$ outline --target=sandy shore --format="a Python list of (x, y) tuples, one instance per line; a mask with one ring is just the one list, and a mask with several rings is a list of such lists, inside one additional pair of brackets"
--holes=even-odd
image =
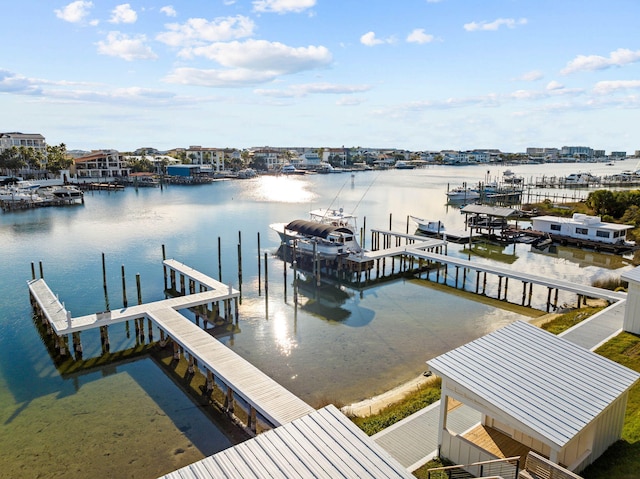
[(380, 410), (401, 400), (409, 393), (417, 390), (422, 386), (435, 380), (437, 376), (433, 375), (427, 377), (421, 374), (421, 375), (412, 380), (400, 385), (393, 389), (376, 396), (345, 406), (341, 409), (345, 414), (365, 417), (373, 414), (377, 414)]

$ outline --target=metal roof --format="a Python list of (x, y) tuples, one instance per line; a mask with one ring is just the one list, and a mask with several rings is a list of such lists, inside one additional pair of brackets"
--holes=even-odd
[(515, 216), (519, 216), (519, 211), (512, 208), (470, 204), (465, 206), (461, 209), (461, 213), (470, 214), (481, 214), (501, 218), (507, 218)]
[(353, 234), (350, 228), (321, 223), (315, 221), (301, 220), (295, 220), (286, 225), (285, 230), (294, 231), (303, 235), (325, 238), (331, 233), (335, 231)]
[(625, 281), (630, 281), (640, 283), (640, 267), (637, 267), (630, 271), (624, 272), (621, 275), (621, 279)]
[(589, 222), (581, 221), (571, 217), (562, 217), (547, 215), (543, 215), (532, 218), (532, 222), (540, 221), (545, 222), (566, 224), (587, 227), (606, 229), (620, 231), (632, 229), (634, 226), (630, 225), (606, 222), (600, 220)]
[(387, 478), (416, 479), (409, 472), (354, 424), (334, 406), (330, 405), (292, 422), (261, 434), (252, 439), (166, 475), (161, 479), (186, 479), (235, 478), (251, 479), (272, 478), (304, 478), (308, 477), (333, 479), (348, 478), (358, 479), (365, 478)]
[(456, 383), (471, 393), (486, 410), (484, 412), (518, 427), (548, 444), (563, 447), (640, 378), (640, 374), (528, 323), (518, 321), (427, 362), (435, 373)]

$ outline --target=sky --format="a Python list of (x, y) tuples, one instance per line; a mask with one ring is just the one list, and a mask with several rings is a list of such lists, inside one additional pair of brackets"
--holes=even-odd
[(24, 0), (3, 5), (3, 23), (0, 33), (0, 132), (41, 133), (52, 146), (63, 143), (70, 149), (113, 148), (124, 152), (147, 146), (163, 150), (194, 145), (213, 148), (286, 147), (355, 147), (427, 150), (493, 148), (506, 152), (523, 152), (529, 147), (588, 146), (609, 151), (640, 151), (640, 2), (636, 0), (199, 0), (92, 1)]

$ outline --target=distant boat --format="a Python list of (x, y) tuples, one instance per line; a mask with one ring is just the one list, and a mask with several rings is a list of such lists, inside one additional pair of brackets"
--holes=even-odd
[(449, 202), (474, 201), (480, 198), (480, 194), (477, 190), (467, 187), (457, 187), (447, 192), (447, 197)]
[(52, 186), (38, 189), (38, 194), (45, 198), (52, 197), (60, 199), (79, 199), (83, 198), (83, 193), (78, 187), (71, 185), (62, 185), (60, 186)]
[(433, 235), (438, 235), (446, 233), (445, 229), (445, 225), (440, 221), (430, 220), (419, 218), (414, 216), (410, 216), (416, 225), (418, 230), (424, 234)]
[(599, 182), (600, 178), (595, 176), (590, 173), (586, 172), (580, 172), (576, 173), (573, 173), (565, 177), (564, 184), (591, 184)]
[(281, 172), (282, 174), (289, 175), (298, 175), (305, 174), (305, 172), (301, 170), (296, 169), (296, 167), (292, 164), (287, 164), (282, 167)]
[(400, 160), (395, 163), (395, 168), (398, 169), (415, 169), (416, 166), (413, 164), (406, 161)]

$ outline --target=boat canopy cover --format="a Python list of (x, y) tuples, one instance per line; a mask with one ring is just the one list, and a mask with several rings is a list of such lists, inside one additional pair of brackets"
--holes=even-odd
[(295, 220), (286, 225), (285, 229), (288, 230), (293, 231), (306, 236), (313, 236), (326, 239), (329, 234), (335, 231), (350, 234), (354, 234), (349, 228), (320, 223), (306, 220)]

